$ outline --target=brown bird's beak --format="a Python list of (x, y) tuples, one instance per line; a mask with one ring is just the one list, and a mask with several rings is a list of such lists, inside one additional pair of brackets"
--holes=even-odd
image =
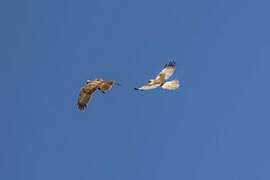
[(118, 86), (121, 86), (121, 84), (117, 82), (113, 83)]

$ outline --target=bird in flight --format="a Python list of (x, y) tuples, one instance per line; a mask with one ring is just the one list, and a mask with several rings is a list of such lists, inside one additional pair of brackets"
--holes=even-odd
[(101, 79), (95, 79), (94, 81), (88, 80), (87, 79), (87, 84), (80, 89), (80, 93), (78, 99), (78, 107), (80, 110), (84, 110), (87, 106), (88, 103), (91, 98), (91, 97), (96, 90), (99, 90), (103, 92), (104, 93), (112, 88), (113, 84), (120, 85), (120, 84), (114, 81), (108, 81)]
[(142, 90), (140, 91), (148, 90), (156, 88), (160, 86), (164, 89), (174, 90), (180, 86), (180, 84), (178, 80), (167, 81), (172, 74), (174, 73), (175, 69), (176, 62), (172, 61), (170, 62), (164, 66), (163, 70), (157, 75), (156, 79), (149, 80), (147, 84), (139, 88), (133, 88), (136, 90)]

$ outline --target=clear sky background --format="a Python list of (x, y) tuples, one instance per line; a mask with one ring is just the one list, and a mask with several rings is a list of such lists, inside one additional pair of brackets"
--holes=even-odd
[[(269, 78), (270, 56), (270, 2), (266, 0), (175, 0), (171, 1), (149, 0), (46, 0), (18, 1), (1, 1), (0, 11), (1, 26), (0, 78), (1, 82), (0, 123), (0, 180), (7, 180), (174, 180), (270, 180), (270, 174), (270, 114), (269, 110), (270, 92)], [(76, 104), (80, 88), (84, 85), (86, 80), (97, 78), (120, 81), (122, 87), (113, 87), (105, 96), (100, 91), (94, 95), (85, 112), (78, 111)], [(181, 87), (175, 91), (167, 91), (159, 88), (151, 91), (139, 92), (133, 90), (155, 77), (170, 60), (176, 61), (176, 71), (172, 78), (180, 79)]]

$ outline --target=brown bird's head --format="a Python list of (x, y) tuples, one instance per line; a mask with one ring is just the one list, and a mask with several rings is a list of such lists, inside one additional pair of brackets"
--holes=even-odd
[(118, 86), (122, 86), (121, 85), (119, 82), (113, 81), (112, 80), (113, 83), (111, 84), (114, 84)]

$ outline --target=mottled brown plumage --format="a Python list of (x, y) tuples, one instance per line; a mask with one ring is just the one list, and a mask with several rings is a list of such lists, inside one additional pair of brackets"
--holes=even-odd
[(114, 83), (114, 81), (102, 81), (99, 87), (100, 90), (104, 93), (112, 88), (112, 86)]
[(102, 79), (97, 79), (93, 81), (88, 80), (86, 85), (80, 89), (80, 93), (78, 99), (78, 107), (80, 110), (84, 110), (87, 106), (88, 103), (91, 98), (91, 97), (96, 90), (100, 90), (104, 93), (112, 88), (112, 85), (115, 84), (119, 85), (119, 83), (115, 83), (114, 81), (106, 81)]

